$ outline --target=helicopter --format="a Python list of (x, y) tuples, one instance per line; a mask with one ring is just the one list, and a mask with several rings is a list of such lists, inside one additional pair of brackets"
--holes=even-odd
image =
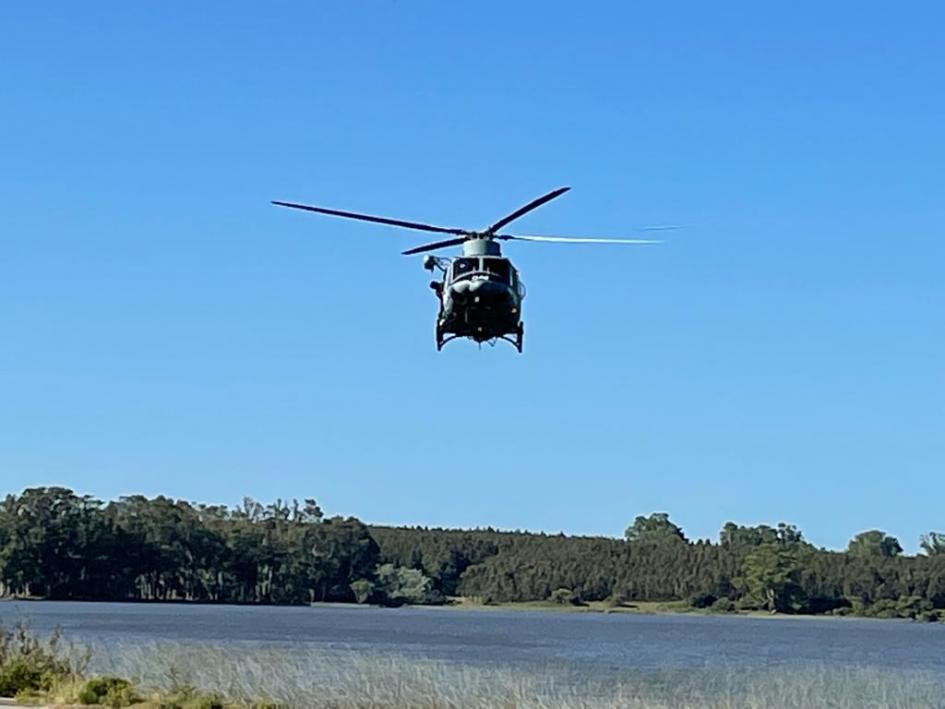
[[(438, 352), (447, 342), (466, 337), (481, 345), (484, 341), (494, 345), (499, 339), (508, 342), (522, 353), (524, 340), (524, 323), (522, 319), (522, 303), (527, 292), (518, 271), (501, 252), (500, 241), (516, 241), (558, 243), (628, 244), (656, 244), (661, 242), (653, 240), (573, 237), (507, 234), (501, 231), (510, 223), (569, 191), (571, 187), (560, 187), (533, 200), (484, 229), (480, 231), (439, 226), (291, 202), (272, 200), (274, 205), (403, 228), (451, 235), (451, 238), (425, 244), (403, 251), (403, 255), (421, 254), (453, 246), (462, 246), (462, 255), (448, 259), (427, 253), (423, 261), (424, 269), (440, 274), (429, 284), (440, 302), (435, 329), (435, 341)], [(645, 227), (644, 231), (676, 228), (672, 226)]]

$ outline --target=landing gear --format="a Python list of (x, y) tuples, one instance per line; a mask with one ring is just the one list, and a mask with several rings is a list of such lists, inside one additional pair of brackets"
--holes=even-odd
[(513, 345), (520, 354), (523, 352), (524, 330), (524, 323), (520, 322), (511, 333), (499, 336), (498, 336), (492, 341), (493, 343), (498, 340), (503, 340)]
[(497, 340), (503, 340), (513, 345), (520, 354), (523, 352), (524, 336), (524, 323), (520, 321), (512, 332), (504, 335), (495, 335), (482, 339), (469, 334), (465, 335), (460, 335), (453, 333), (448, 333), (444, 331), (442, 321), (438, 320), (435, 327), (435, 341), (437, 351), (441, 351), (444, 345), (452, 340), (467, 337), (474, 339), (481, 344), (486, 341), (494, 345)]
[(438, 320), (435, 330), (435, 338), (437, 351), (440, 351), (445, 344), (459, 337), (458, 335), (444, 333), (441, 323)]

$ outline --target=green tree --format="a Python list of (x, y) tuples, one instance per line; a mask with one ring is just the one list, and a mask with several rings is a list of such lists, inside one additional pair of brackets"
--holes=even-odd
[(902, 553), (902, 549), (897, 539), (880, 530), (870, 530), (857, 534), (849, 543), (847, 551), (851, 556), (862, 557), (895, 557)]
[(384, 564), (377, 568), (377, 588), (390, 605), (423, 604), (442, 600), (434, 590), (431, 579), (425, 576), (420, 570), (397, 567), (391, 564)]
[(375, 590), (374, 583), (366, 579), (359, 579), (354, 581), (349, 585), (354, 595), (356, 603), (361, 604), (367, 603), (369, 601)]
[(773, 613), (788, 610), (796, 611), (802, 607), (802, 595), (798, 580), (798, 576), (801, 569), (796, 550), (774, 543), (766, 543), (759, 546), (746, 556), (742, 568), (742, 577), (735, 582), (742, 588), (744, 598), (750, 602)]
[(668, 541), (686, 541), (683, 530), (669, 519), (668, 513), (658, 512), (648, 516), (638, 515), (632, 524), (626, 529), (625, 536), (627, 541), (634, 542), (643, 542), (660, 543)]
[(766, 543), (775, 543), (783, 545), (796, 545), (805, 544), (802, 533), (796, 526), (782, 522), (775, 528), (766, 525), (750, 526), (740, 526), (728, 521), (723, 527), (719, 535), (719, 543), (724, 547), (736, 550), (748, 550)]
[(920, 537), (920, 546), (923, 553), (928, 556), (936, 556), (945, 555), (945, 533), (937, 532), (931, 532)]

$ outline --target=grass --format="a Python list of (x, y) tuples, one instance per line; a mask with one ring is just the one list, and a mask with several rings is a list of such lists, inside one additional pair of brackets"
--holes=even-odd
[(175, 683), (226, 696), (245, 705), (261, 700), (272, 705), (333, 709), (469, 707), (575, 708), (608, 707), (647, 709), (702, 707), (707, 709), (833, 707), (837, 709), (879, 707), (945, 707), (945, 678), (927, 673), (882, 671), (874, 668), (828, 669), (816, 666), (757, 669), (716, 669), (660, 671), (580, 671), (572, 665), (507, 666), (444, 662), (401, 655), (373, 654), (342, 650), (264, 648), (259, 646), (217, 646), (161, 643), (143, 646), (113, 647), (96, 658), (95, 664), (164, 692), (173, 692)]
[(880, 708), (945, 707), (945, 675), (914, 671), (890, 671), (866, 667), (780, 666), (768, 668), (715, 668), (653, 671), (581, 667), (577, 664), (489, 664), (441, 661), (403, 655), (308, 647), (290, 648), (256, 644), (110, 643), (88, 648), (30, 640), (22, 629), (19, 645), (28, 649), (40, 647), (59, 669), (46, 686), (20, 693), (22, 699), (39, 703), (89, 703), (108, 706), (137, 706), (158, 709), (213, 709), (217, 707), (309, 707), (316, 709), (464, 708), (583, 709), (620, 706), (629, 709), (721, 709)]
[(60, 634), (54, 633), (46, 638), (41, 638), (32, 633), (27, 623), (20, 622), (8, 629), (0, 623), (0, 696), (43, 693), (62, 682), (70, 681), (79, 676), (87, 667), (90, 657), (88, 653), (63, 642)]

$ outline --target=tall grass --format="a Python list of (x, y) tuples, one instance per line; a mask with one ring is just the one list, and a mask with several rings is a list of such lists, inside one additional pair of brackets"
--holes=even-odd
[(95, 649), (92, 669), (133, 679), (141, 686), (169, 692), (184, 684), (222, 694), (237, 702), (265, 701), (284, 706), (343, 709), (403, 707), (431, 708), (557, 708), (624, 707), (628, 709), (762, 709), (833, 707), (837, 709), (945, 707), (945, 678), (930, 673), (885, 671), (874, 668), (827, 668), (820, 666), (783, 666), (766, 669), (713, 669), (658, 671), (592, 671), (568, 665), (504, 666), (445, 662), (399, 655), (364, 653), (349, 650), (287, 649), (249, 645), (218, 646), (168, 643), (101, 646)]
[(0, 697), (11, 696), (27, 693), (45, 692), (58, 683), (75, 679), (84, 672), (90, 659), (89, 653), (77, 646), (63, 642), (61, 634), (57, 632), (45, 638), (37, 636), (26, 622), (18, 622), (8, 629), (0, 622)]

